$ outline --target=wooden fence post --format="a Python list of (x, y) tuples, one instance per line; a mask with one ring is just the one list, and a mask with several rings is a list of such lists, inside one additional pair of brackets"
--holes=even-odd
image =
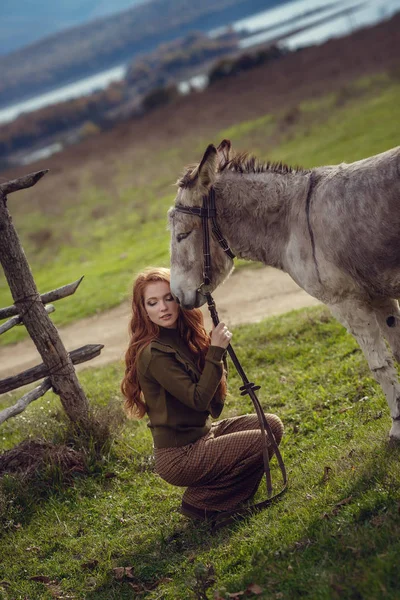
[(73, 364), (59, 336), (56, 328), (47, 313), (36, 286), (28, 263), (7, 207), (7, 194), (33, 186), (48, 171), (41, 171), (0, 185), (0, 260), (13, 297), (14, 302), (22, 321), (36, 346), (45, 366), (48, 370), (49, 380), (55, 393), (59, 395), (64, 409), (72, 422), (83, 425), (89, 420), (89, 405), (84, 392), (77, 378)]

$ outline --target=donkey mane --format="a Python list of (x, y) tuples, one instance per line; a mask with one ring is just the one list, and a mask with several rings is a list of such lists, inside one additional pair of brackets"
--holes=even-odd
[[(247, 152), (236, 153), (232, 158), (226, 160), (223, 164), (219, 163), (218, 174), (226, 170), (242, 174), (256, 174), (270, 172), (284, 175), (290, 173), (310, 173), (311, 169), (305, 169), (299, 166), (294, 167), (278, 161), (268, 161), (264, 163), (260, 162), (255, 156)], [(183, 175), (177, 182), (178, 187), (183, 188), (190, 187), (195, 181), (198, 171), (198, 164), (187, 166)]]
[(265, 163), (260, 162), (255, 156), (246, 152), (242, 152), (235, 155), (219, 167), (219, 173), (226, 169), (243, 174), (244, 173), (260, 173), (271, 172), (280, 174), (295, 173), (307, 173), (311, 171), (298, 166), (290, 166), (281, 162), (268, 161)]

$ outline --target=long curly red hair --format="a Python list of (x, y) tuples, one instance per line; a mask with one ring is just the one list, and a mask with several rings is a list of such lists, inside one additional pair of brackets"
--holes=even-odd
[[(144, 296), (146, 287), (149, 283), (161, 281), (170, 284), (170, 269), (150, 267), (138, 275), (133, 285), (132, 308), (132, 315), (129, 327), (130, 337), (129, 345), (125, 355), (125, 374), (121, 384), (121, 390), (125, 398), (125, 410), (130, 417), (140, 419), (146, 414), (147, 410), (145, 402), (138, 378), (137, 363), (140, 352), (153, 340), (157, 338), (159, 333), (159, 327), (148, 318), (144, 305)], [(205, 330), (202, 312), (198, 309), (186, 310), (180, 307), (178, 317), (177, 327), (181, 336), (186, 342), (190, 351), (193, 355), (198, 368), (202, 371), (205, 364), (205, 357), (210, 344), (210, 337)], [(226, 379), (224, 375), (215, 394), (220, 398), (224, 398), (226, 394)]]

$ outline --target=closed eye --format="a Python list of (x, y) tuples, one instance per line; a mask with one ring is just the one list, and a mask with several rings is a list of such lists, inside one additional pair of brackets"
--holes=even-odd
[(182, 240), (187, 238), (190, 234), (193, 231), (190, 231), (188, 232), (177, 234), (176, 238), (178, 242), (182, 241)]

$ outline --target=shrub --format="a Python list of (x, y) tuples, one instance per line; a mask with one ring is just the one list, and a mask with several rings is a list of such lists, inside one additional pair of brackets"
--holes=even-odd
[(177, 88), (174, 86), (169, 86), (165, 87), (157, 88), (151, 91), (144, 97), (142, 102), (142, 106), (145, 111), (149, 111), (169, 103), (173, 101), (177, 98), (178, 94)]

